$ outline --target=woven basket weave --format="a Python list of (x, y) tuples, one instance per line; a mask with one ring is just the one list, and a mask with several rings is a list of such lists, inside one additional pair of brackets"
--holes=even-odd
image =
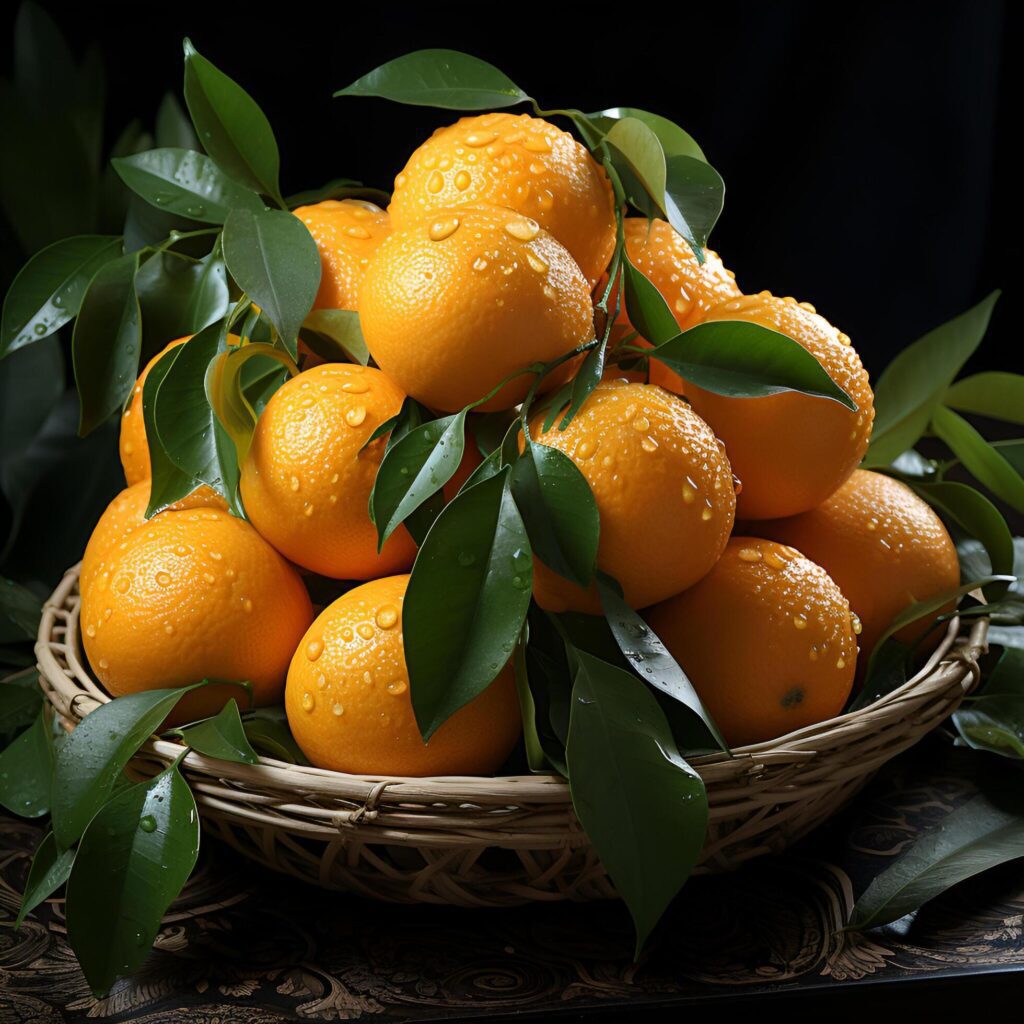
[[(534, 900), (610, 898), (616, 893), (573, 813), (566, 781), (556, 776), (415, 778), (354, 776), (262, 758), (256, 766), (224, 762), (190, 753), (182, 763), (207, 831), (261, 864), (325, 887), (353, 891), (381, 900), (499, 907)], [(693, 762), (706, 784), (710, 808), (708, 833), (697, 872), (722, 872), (760, 855), (779, 851), (826, 820), (884, 764), (946, 718), (979, 679), (978, 657), (986, 650), (987, 620), (976, 620), (967, 636), (958, 636), (958, 622), (951, 623), (942, 643), (915, 678), (871, 706), (764, 743), (738, 748), (732, 758), (702, 758)], [(44, 692), (69, 729), (108, 698), (83, 664), (79, 636), (78, 569), (70, 569), (44, 608), (36, 649)], [(130, 766), (141, 777), (150, 776), (181, 754), (179, 743), (154, 738), (143, 747)]]

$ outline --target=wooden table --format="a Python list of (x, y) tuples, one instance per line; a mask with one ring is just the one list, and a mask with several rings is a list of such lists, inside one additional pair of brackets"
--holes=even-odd
[[(979, 756), (934, 738), (886, 769), (843, 816), (784, 856), (763, 860), (735, 875), (691, 881), (664, 921), (639, 965), (630, 961), (631, 927), (620, 904), (545, 904), (500, 911), (392, 906), (316, 890), (239, 860), (229, 849), (207, 842), (196, 875), (170, 914), (144, 970), (100, 1002), (92, 998), (65, 941), (61, 901), (43, 905), (18, 933), (0, 927), (0, 1022), (122, 1021), (275, 1024), (283, 1021), (484, 1019), (614, 1019), (643, 1008), (649, 1019), (677, 1017), (681, 1008), (739, 1012), (753, 999), (759, 1010), (827, 1012), (831, 1022), (905, 1011), (942, 1020), (969, 1007), (984, 1016), (1024, 989), (1024, 871), (1020, 861), (963, 884), (899, 925), (865, 936), (838, 932), (855, 895), (919, 831), (972, 793), (971, 771)], [(0, 900), (4, 919), (12, 919), (40, 827), (6, 817), (0, 820)]]

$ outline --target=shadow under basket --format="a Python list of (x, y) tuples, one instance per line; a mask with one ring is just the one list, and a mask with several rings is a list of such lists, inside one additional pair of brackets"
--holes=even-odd
[[(182, 763), (206, 830), (258, 863), (323, 887), (346, 890), (380, 900), (494, 907), (543, 900), (612, 898), (616, 892), (574, 814), (566, 781), (557, 776), (407, 778), (350, 775), (263, 758), (258, 765), (235, 764), (189, 753)], [(912, 680), (870, 706), (763, 743), (736, 748), (731, 758), (705, 757), (692, 761), (707, 786), (710, 825), (696, 873), (726, 872), (755, 857), (781, 851), (833, 815), (886, 763), (944, 720), (979, 680), (978, 658), (986, 650), (987, 620), (978, 619), (961, 635), (959, 619), (952, 621), (938, 648)], [(79, 644), (78, 566), (71, 568), (44, 607), (36, 648), (42, 688), (69, 729), (110, 698), (89, 674)], [(147, 778), (174, 760), (182, 750), (177, 741), (150, 739), (129, 765), (134, 774)]]

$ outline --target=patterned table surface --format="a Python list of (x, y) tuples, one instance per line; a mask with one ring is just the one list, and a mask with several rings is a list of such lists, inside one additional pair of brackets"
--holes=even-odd
[[(600, 1010), (683, 1007), (700, 1000), (722, 1010), (743, 997), (800, 994), (808, 1003), (828, 992), (858, 994), (873, 982), (928, 979), (936, 992), (944, 979), (988, 973), (988, 986), (1008, 983), (1024, 988), (1024, 873), (1017, 862), (963, 884), (928, 906), (910, 921), (864, 936), (839, 932), (855, 893), (920, 830), (972, 794), (971, 768), (979, 758), (932, 740), (887, 768), (842, 817), (783, 857), (764, 859), (729, 877), (698, 879), (687, 885), (638, 964), (631, 962), (631, 930), (625, 910), (617, 903), (537, 905), (502, 911), (390, 906), (312, 889), (241, 861), (226, 848), (207, 843), (196, 875), (166, 920), (154, 952), (141, 973), (98, 1002), (90, 995), (65, 939), (62, 902), (45, 904), (18, 932), (0, 926), (0, 1022), (124, 1021), (270, 1024), (298, 1020), (426, 1020), (523, 1015), (544, 1019), (563, 1013), (577, 1020)], [(9, 921), (14, 915), (39, 826), (0, 817), (0, 915)]]

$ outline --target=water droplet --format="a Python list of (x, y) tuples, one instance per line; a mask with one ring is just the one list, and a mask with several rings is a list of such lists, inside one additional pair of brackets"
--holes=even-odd
[(369, 624), (365, 623), (356, 628), (360, 637), (366, 640), (372, 639), (374, 632), (373, 628)]
[(312, 712), (315, 706), (315, 696), (310, 692), (305, 692), (301, 699), (301, 707), (306, 712)]
[(349, 627), (344, 627), (341, 631), (341, 636), (343, 641), (348, 642), (353, 639), (353, 630)]
[(754, 563), (758, 562), (762, 559), (762, 554), (760, 550), (755, 548), (741, 548), (737, 555), (743, 562)]
[(327, 686), (327, 681), (326, 677), (324, 673), (319, 673), (317, 680), (317, 686), (319, 689), (323, 689)]
[(304, 514), (307, 518), (313, 516), (315, 508), (314, 505), (310, 503), (306, 503), (304, 506)]
[(142, 831), (150, 834), (156, 830), (157, 824), (155, 817), (151, 815), (146, 815), (141, 818), (139, 825)]
[(318, 639), (314, 639), (307, 644), (306, 649), (306, 655), (309, 661), (313, 661), (317, 660), (323, 651), (323, 645), (322, 641)]
[(332, 707), (332, 714), (337, 717), (343, 716), (344, 711), (344, 706), (339, 702), (335, 702)]
[(131, 581), (127, 576), (122, 576), (116, 581), (115, 588), (120, 594), (125, 594), (131, 589)]
[(550, 152), (551, 148), (549, 141), (543, 136), (535, 135), (526, 139), (523, 145), (527, 151), (535, 153), (545, 153)]
[(692, 485), (690, 478), (687, 478), (687, 482), (683, 484), (682, 491), (682, 495), (683, 501), (687, 504), (692, 504), (696, 499), (696, 494), (695, 485)]
[(253, 603), (251, 599), (247, 598), (243, 598), (242, 601), (243, 610), (247, 613), (251, 613), (253, 609)]
[(451, 216), (434, 221), (430, 226), (427, 233), (432, 241), (441, 241), (449, 237), (457, 230), (460, 225), (459, 217)]
[(530, 582), (528, 577), (518, 575), (512, 576), (512, 584), (516, 589), (521, 590), (528, 589)]
[(473, 565), (476, 560), (475, 554), (467, 550), (464, 550), (459, 553), (457, 557), (458, 564), (463, 567), (468, 567)]
[(861, 620), (855, 613), (851, 612), (850, 618), (852, 630), (855, 635), (860, 635), (863, 629)]
[(399, 695), (405, 692), (407, 688), (407, 683), (401, 679), (397, 679), (388, 683), (386, 687), (386, 691), (394, 695)]
[(657, 442), (652, 436), (648, 436), (641, 441), (641, 448), (647, 452), (653, 452), (659, 447)]
[(549, 269), (549, 264), (531, 250), (526, 250), (526, 258), (529, 265), (536, 273), (541, 274), (547, 273)]
[(472, 265), (474, 270), (481, 272), (487, 268), (489, 262), (483, 257), (481, 256), (476, 259)]
[(109, 663), (107, 659), (101, 658), (98, 663), (100, 669), (105, 670), (109, 668)]
[(351, 237), (361, 239), (368, 239), (371, 237), (369, 232), (364, 227), (357, 225), (346, 227), (346, 234)]
[(359, 405), (347, 409), (344, 417), (347, 424), (353, 427), (356, 427), (363, 423), (366, 417), (366, 407)]
[(836, 662), (836, 668), (841, 669), (845, 668), (846, 663), (844, 657), (839, 657)]
[(90, 638), (95, 637), (97, 631), (94, 624), (89, 624), (86, 629), (86, 633)]
[(376, 621), (378, 626), (383, 629), (390, 629), (398, 622), (398, 610), (394, 606), (389, 604), (381, 607), (376, 614)]
[(507, 222), (505, 226), (506, 232), (512, 237), (525, 242), (533, 240), (540, 231), (539, 223), (530, 218), (517, 217)]
[[(347, 381), (342, 384), (341, 390), (347, 393), (354, 394), (361, 394), (366, 393), (369, 389), (369, 384), (363, 380), (356, 380), (354, 381)], [(334, 475), (333, 482), (337, 482), (337, 474)]]
[(705, 507), (701, 513), (701, 519), (706, 522), (712, 520), (713, 512), (711, 507)]
[(212, 585), (217, 580), (213, 573), (205, 572), (203, 574), (203, 578), (206, 583)]
[(465, 191), (471, 183), (471, 175), (465, 170), (460, 170), (456, 175), (454, 180), (456, 188), (461, 191)]
[(808, 627), (808, 622), (805, 616), (801, 615), (797, 615), (793, 617), (793, 624), (796, 629), (800, 630), (804, 630)]
[(435, 170), (429, 177), (426, 185), (428, 193), (436, 195), (444, 188), (444, 180), (443, 176), (440, 172)]
[(532, 562), (530, 555), (525, 551), (521, 549), (517, 549), (512, 556), (512, 561), (514, 568), (520, 571), (525, 571), (531, 566)]
[(164, 630), (167, 635), (173, 635), (175, 631), (174, 625), (169, 622), (165, 622), (164, 626)]
[(642, 414), (633, 418), (632, 425), (633, 429), (639, 432), (645, 432), (650, 429), (650, 422), (648, 418)]
[(764, 562), (771, 568), (777, 570), (784, 568), (788, 560), (784, 558), (778, 553), (774, 551), (769, 551), (764, 554)]

